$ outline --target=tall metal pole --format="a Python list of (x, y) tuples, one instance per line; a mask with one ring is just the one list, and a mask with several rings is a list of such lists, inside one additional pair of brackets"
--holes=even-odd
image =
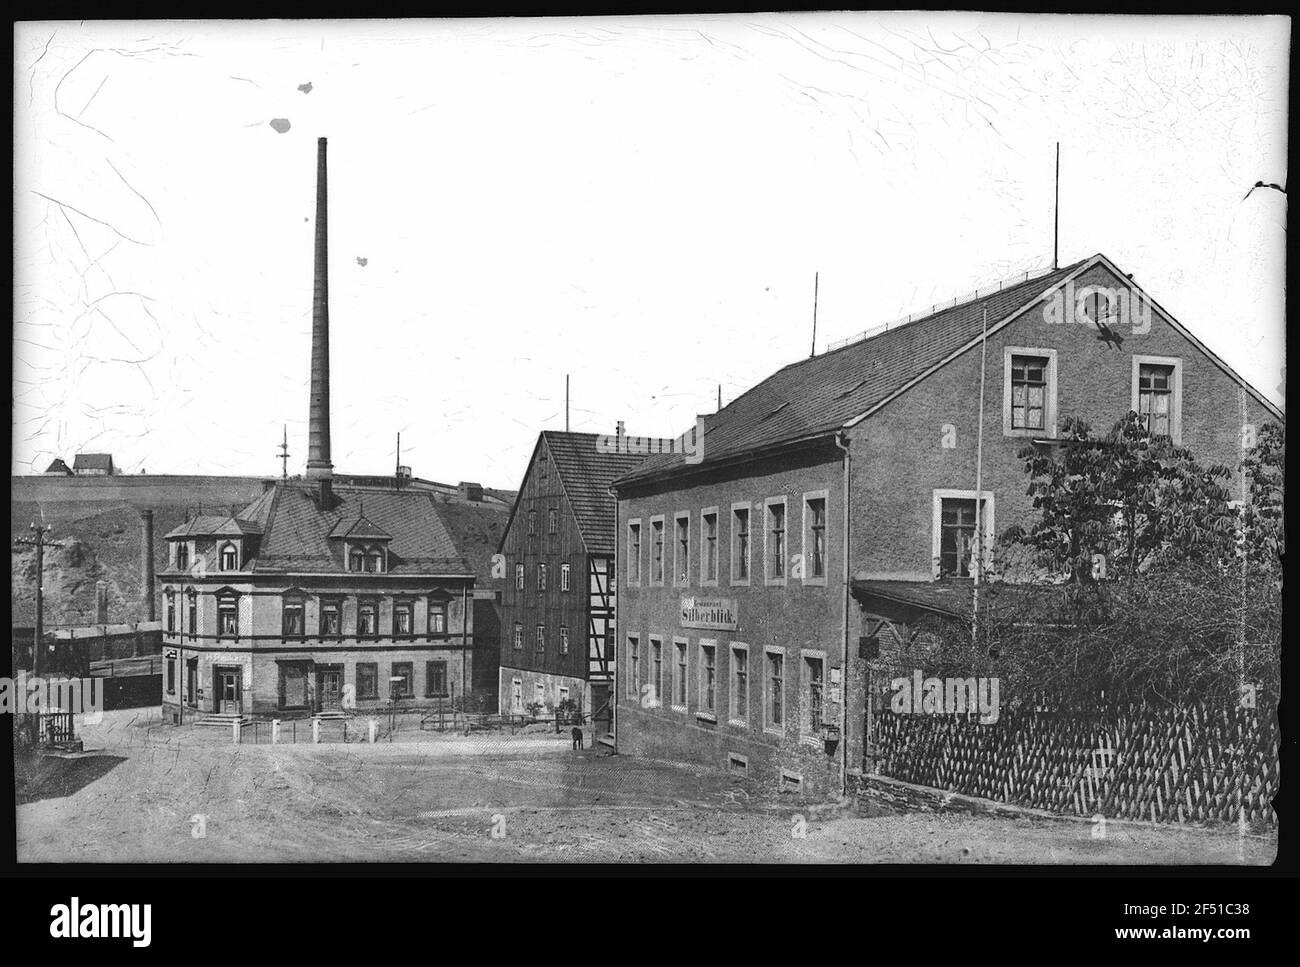
[(972, 603), (973, 607), (972, 620), (972, 633), (973, 641), (977, 633), (979, 600), (979, 589), (982, 577), (983, 562), (982, 549), (982, 454), (984, 403), (986, 375), (987, 337), (987, 308), (983, 313), (983, 325), (981, 347), (980, 390), (978, 412), (976, 484), (975, 505), (975, 560)]
[(1059, 179), (1060, 155), (1060, 146), (1058, 140), (1056, 149), (1055, 187), (1053, 257), (1052, 270), (1059, 268)]
[(813, 327), (812, 328), (812, 344), (810, 352), (810, 358), (815, 355), (815, 346), (817, 318), (818, 291), (819, 287), (819, 273), (815, 271), (814, 286)]
[(565, 380), (565, 431), (569, 433), (570, 425), (570, 417), (569, 413), (570, 407), (570, 376), (566, 373)]

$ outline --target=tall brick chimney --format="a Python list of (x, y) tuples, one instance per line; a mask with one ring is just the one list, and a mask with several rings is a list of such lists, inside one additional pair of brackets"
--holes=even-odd
[[(308, 458), (305, 475), (327, 481), (333, 474), (330, 454), (329, 343), (328, 288), (328, 251), (326, 138), (320, 137), (318, 141), (313, 307), (309, 420), (308, 425)], [(329, 483), (324, 481), (321, 488), (323, 499), (328, 495)]]
[(156, 620), (154, 550), (153, 510), (144, 508), (141, 512), (141, 594), (144, 607), (144, 620), (152, 622)]

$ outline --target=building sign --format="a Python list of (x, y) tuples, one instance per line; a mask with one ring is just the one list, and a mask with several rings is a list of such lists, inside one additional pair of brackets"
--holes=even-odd
[(689, 596), (683, 596), (681, 600), (681, 624), (683, 628), (689, 628), (736, 631), (738, 626), (737, 609), (735, 599)]

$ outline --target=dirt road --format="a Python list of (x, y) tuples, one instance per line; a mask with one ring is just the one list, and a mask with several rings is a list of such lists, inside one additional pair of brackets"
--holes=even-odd
[(766, 800), (725, 774), (685, 765), (570, 750), (567, 739), (546, 735), (443, 737), (370, 745), (234, 745), (223, 731), (159, 725), (155, 713), (107, 712), (103, 723), (82, 732), (95, 757), (49, 762), (19, 802), (18, 855), (20, 862), (446, 862), (991, 863), (1072, 864), (1081, 863), (1262, 864), (1273, 860), (1275, 839), (1114, 823), (1099, 840), (1088, 823), (927, 814), (864, 817), (786, 799)]

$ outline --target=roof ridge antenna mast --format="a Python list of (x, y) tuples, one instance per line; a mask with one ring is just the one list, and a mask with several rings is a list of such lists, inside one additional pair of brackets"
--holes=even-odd
[(819, 285), (819, 272), (815, 272), (814, 279), (814, 293), (813, 314), (812, 337), (812, 344), (810, 352), (810, 359), (815, 355), (815, 350), (817, 319), (818, 293)]
[(1053, 272), (1059, 268), (1059, 204), (1060, 144), (1057, 140), (1056, 145), (1055, 187), (1054, 224), (1053, 249), (1053, 259), (1052, 266)]

